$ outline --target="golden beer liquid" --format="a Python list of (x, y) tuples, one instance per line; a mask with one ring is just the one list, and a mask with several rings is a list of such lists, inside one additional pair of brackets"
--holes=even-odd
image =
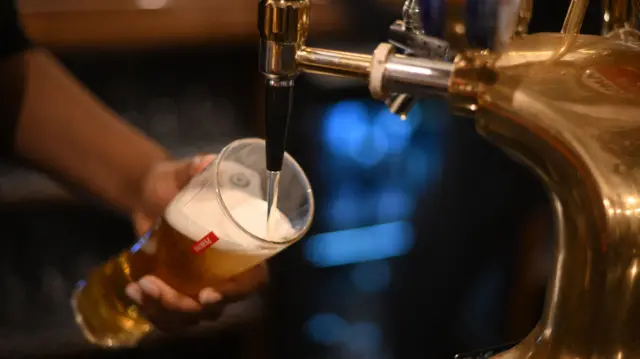
[(133, 346), (152, 329), (152, 325), (139, 314), (137, 307), (125, 294), (127, 284), (149, 274), (155, 275), (180, 292), (196, 298), (201, 289), (208, 286), (215, 286), (219, 282), (249, 269), (279, 250), (275, 248), (254, 251), (240, 250), (235, 251), (218, 249), (215, 245), (199, 253), (194, 253), (191, 248), (200, 238), (193, 240), (172, 227), (167, 220), (162, 220), (158, 227), (150, 234), (146, 244), (135, 251), (128, 250), (121, 253), (90, 273), (85, 283), (74, 292), (72, 302), (77, 322), (88, 341), (101, 346), (109, 347)]

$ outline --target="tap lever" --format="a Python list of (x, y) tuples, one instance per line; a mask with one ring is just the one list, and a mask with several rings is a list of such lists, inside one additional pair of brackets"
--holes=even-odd
[(416, 101), (416, 97), (406, 94), (393, 94), (385, 100), (385, 103), (391, 112), (399, 116), (404, 120), (408, 114), (411, 110)]
[(446, 41), (433, 37), (425, 35), (423, 32), (415, 30), (407, 25), (404, 21), (398, 20), (391, 25), (389, 31), (389, 42), (398, 48), (402, 50), (405, 55), (408, 55), (433, 59), (438, 59), (447, 60), (451, 59), (455, 56), (450, 49), (449, 45)]
[(281, 170), (285, 150), (288, 125), (292, 110), (294, 82), (292, 79), (283, 80), (273, 79), (266, 79), (265, 108), (266, 132), (266, 162), (268, 171), (277, 172)]
[[(393, 23), (389, 29), (389, 43), (399, 50), (400, 53), (406, 56), (417, 57), (429, 59), (437, 59), (445, 61), (450, 61), (455, 55), (446, 41), (433, 37), (425, 35), (422, 29), (422, 24), (419, 18), (419, 8), (415, 0), (409, 0), (405, 3), (403, 14), (403, 20), (399, 20)], [(391, 112), (405, 119), (408, 114), (416, 102), (415, 97), (408, 94), (396, 93), (387, 97), (384, 101)]]

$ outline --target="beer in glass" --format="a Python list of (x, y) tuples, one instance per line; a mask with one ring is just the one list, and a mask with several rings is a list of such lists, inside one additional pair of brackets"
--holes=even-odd
[(309, 229), (314, 213), (314, 200), (308, 179), (299, 165), (290, 155), (286, 153), (280, 178), (280, 187), (277, 209), (271, 213), (270, 231), (267, 236), (267, 222), (265, 142), (259, 139), (240, 139), (226, 146), (212, 164), (194, 178), (172, 201), (154, 227), (134, 245), (90, 272), (87, 279), (78, 283), (71, 300), (76, 321), (88, 341), (104, 347), (124, 347), (136, 345), (142, 337), (152, 330), (152, 326), (139, 311), (137, 306), (125, 294), (125, 286), (147, 274), (156, 276), (180, 292), (195, 298), (203, 288), (213, 286), (251, 268), (277, 253), (302, 237)]

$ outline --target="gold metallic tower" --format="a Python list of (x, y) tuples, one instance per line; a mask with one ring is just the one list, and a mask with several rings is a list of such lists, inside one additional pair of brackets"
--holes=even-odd
[[(447, 96), (453, 110), (473, 118), (480, 134), (534, 171), (546, 187), (552, 200), (555, 217), (555, 266), (549, 282), (543, 317), (528, 337), (512, 349), (494, 357), (515, 359), (640, 359), (640, 147), (640, 50), (638, 14), (640, 3), (636, 0), (604, 0), (603, 36), (580, 35), (580, 30), (588, 1), (574, 0), (571, 4), (562, 31), (557, 33), (526, 34), (532, 6), (531, 0), (438, 0), (406, 1), (402, 19), (391, 26), (390, 43), (381, 43), (372, 55), (306, 47), (305, 43), (309, 22), (309, 0), (264, 0), (260, 2), (261, 69), (269, 79), (293, 79), (300, 71), (367, 80), (373, 97), (386, 101), (392, 111), (400, 115), (408, 111), (414, 98), (438, 94)], [(427, 5), (439, 2), (441, 13), (426, 13)], [(485, 11), (481, 17), (476, 6), (482, 2)]]

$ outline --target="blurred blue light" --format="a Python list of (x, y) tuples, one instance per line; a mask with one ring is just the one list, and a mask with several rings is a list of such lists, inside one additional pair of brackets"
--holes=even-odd
[(341, 196), (339, 195), (329, 203), (329, 208), (327, 212), (328, 220), (332, 228), (342, 228), (357, 225), (367, 213), (362, 213), (363, 207), (355, 196)]
[(351, 279), (356, 287), (363, 292), (374, 293), (379, 292), (388, 287), (391, 279), (391, 271), (389, 263), (386, 261), (375, 261), (373, 262), (358, 264), (351, 272)]
[(375, 209), (368, 206), (363, 206), (363, 198), (367, 196), (363, 192), (363, 188), (352, 182), (335, 182), (334, 190), (328, 203), (328, 209), (325, 213), (328, 223), (331, 228), (347, 228), (356, 226), (375, 216)]
[(391, 182), (389, 184), (400, 186), (409, 194), (413, 197), (417, 196), (435, 180), (437, 179), (440, 173), (442, 164), (441, 152), (438, 143), (424, 142), (411, 144), (403, 157), (402, 161), (397, 161), (388, 178)]
[(309, 319), (306, 325), (307, 332), (310, 338), (315, 342), (326, 345), (334, 344), (343, 338), (348, 328), (348, 323), (342, 318), (336, 314), (332, 313), (319, 313)]
[(410, 142), (411, 136), (414, 129), (412, 117), (408, 116), (407, 119), (403, 120), (398, 116), (392, 113), (386, 108), (382, 108), (379, 112), (374, 120), (374, 128), (378, 131), (384, 133), (387, 138), (389, 153), (396, 154), (402, 153), (406, 148)]
[(387, 136), (383, 130), (374, 126), (370, 126), (366, 137), (358, 150), (351, 155), (352, 159), (359, 163), (362, 166), (368, 168), (372, 167), (379, 163), (387, 154), (387, 151), (389, 147), (389, 141)]
[(140, 249), (144, 244), (146, 240), (144, 239), (140, 239), (131, 247), (130, 251), (133, 253), (135, 253), (139, 251)]
[(377, 209), (377, 219), (380, 221), (386, 221), (402, 219), (408, 217), (413, 209), (414, 204), (413, 202), (413, 198), (406, 193), (404, 189), (390, 186), (390, 187), (380, 189), (378, 192), (378, 196), (376, 205)]
[(148, 231), (132, 246), (130, 250), (132, 253), (136, 253), (137, 252), (146, 244), (149, 239), (152, 232), (153, 231)]
[(405, 219), (411, 215), (415, 205), (414, 191), (410, 188), (406, 188), (406, 182), (412, 180), (402, 176), (391, 181), (383, 180), (379, 188), (358, 187), (352, 183), (336, 183), (337, 190), (335, 190), (327, 202), (327, 210), (323, 212), (329, 227), (337, 229), (355, 227), (372, 222), (383, 223)]
[(411, 224), (403, 221), (383, 224), (316, 235), (311, 237), (305, 241), (305, 253), (306, 259), (316, 266), (321, 267), (335, 266), (384, 259), (403, 255), (409, 252), (413, 245), (414, 239), (414, 232)]
[(370, 127), (368, 110), (364, 103), (360, 101), (343, 101), (330, 106), (327, 110), (324, 121), (324, 138), (330, 150), (337, 155), (354, 157), (361, 147), (367, 136)]
[(324, 122), (324, 133), (325, 141), (331, 152), (342, 157), (347, 157), (366, 168), (374, 167), (389, 154), (398, 154), (403, 152), (410, 142), (413, 133), (422, 116), (422, 112), (418, 106), (414, 107), (405, 120), (393, 114), (385, 107), (380, 109), (375, 117), (369, 116), (369, 108), (364, 101), (343, 101), (330, 106), (326, 112)]
[(366, 322), (361, 322), (350, 325), (344, 338), (344, 345), (352, 351), (363, 357), (369, 357), (376, 354), (381, 349), (382, 343), (382, 332), (377, 324)]

